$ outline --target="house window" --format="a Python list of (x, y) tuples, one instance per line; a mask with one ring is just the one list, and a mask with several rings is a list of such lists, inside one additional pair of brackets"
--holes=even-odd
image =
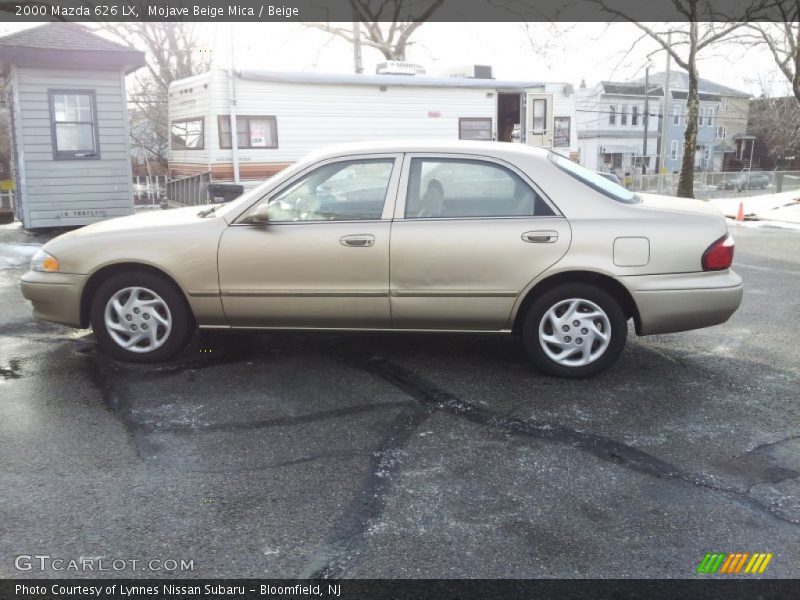
[(69, 90), (49, 90), (49, 96), (51, 120), (51, 134), (54, 159), (99, 159), (99, 143), (95, 95), (95, 91)]
[(546, 99), (534, 99), (533, 102), (532, 122), (534, 132), (541, 133), (545, 132), (546, 128)]
[(176, 150), (181, 150), (204, 149), (204, 118), (193, 118), (173, 121), (171, 125), (171, 149)]
[[(278, 148), (277, 125), (276, 116), (236, 116), (237, 139), (237, 147), (245, 149), (268, 148)], [(219, 144), (221, 149), (231, 149), (231, 143), (230, 116), (221, 114), (218, 118)]]
[(616, 106), (614, 105), (610, 105), (609, 108), (609, 124), (611, 125), (615, 125), (616, 123)]
[(678, 158), (679, 146), (679, 140), (672, 140), (670, 146), (670, 157), (673, 161), (674, 160)]
[(674, 103), (672, 113), (673, 111), (673, 125), (681, 125), (681, 119), (682, 107), (679, 103)]
[(718, 126), (717, 131), (716, 138), (724, 140), (727, 136), (726, 128), (723, 126)]
[(631, 123), (632, 126), (638, 126), (639, 112), (639, 107), (634, 105), (632, 108)]
[(713, 126), (713, 123), (715, 114), (715, 110), (712, 106), (707, 108), (706, 119), (706, 126)]
[(459, 118), (459, 139), (464, 140), (492, 140), (492, 122), (491, 118)]
[(727, 110), (727, 99), (723, 97), (721, 100), (721, 104), (720, 106), (721, 110)]
[(622, 105), (620, 111), (620, 124), (623, 125), (627, 125), (627, 112), (628, 106), (626, 105)]

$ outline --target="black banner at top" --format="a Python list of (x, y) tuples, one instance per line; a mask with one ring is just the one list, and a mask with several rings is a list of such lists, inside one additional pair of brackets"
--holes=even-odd
[(630, 20), (642, 22), (709, 22), (774, 21), (789, 22), (798, 20), (798, 3), (794, 0), (220, 0), (0, 0), (0, 21), (11, 22), (50, 21), (56, 20), (84, 22), (148, 21), (265, 22), (297, 21), (310, 22), (350, 22), (355, 20), (376, 22), (409, 21), (461, 22), (540, 22), (621, 21)]

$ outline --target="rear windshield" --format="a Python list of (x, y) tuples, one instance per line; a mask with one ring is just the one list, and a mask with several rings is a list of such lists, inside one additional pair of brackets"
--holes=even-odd
[(634, 204), (642, 201), (632, 192), (621, 185), (613, 182), (595, 171), (588, 169), (569, 159), (561, 155), (551, 151), (548, 156), (549, 160), (559, 168), (571, 176), (599, 192), (614, 200), (629, 204)]

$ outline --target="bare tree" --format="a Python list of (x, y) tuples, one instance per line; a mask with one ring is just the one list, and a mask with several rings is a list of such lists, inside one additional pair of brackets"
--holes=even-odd
[(682, 160), (677, 193), (683, 197), (693, 197), (694, 164), (697, 145), (697, 131), (699, 111), (698, 80), (698, 56), (743, 26), (767, 4), (771, 5), (773, 0), (765, 0), (748, 5), (740, 15), (726, 15), (723, 2), (712, 0), (673, 0), (674, 9), (686, 22), (669, 24), (666, 30), (658, 30), (647, 24), (635, 21), (622, 9), (614, 7), (613, 0), (596, 0), (608, 13), (632, 23), (670, 54), (675, 63), (688, 73), (688, 86), (686, 120)]
[(800, 155), (800, 106), (792, 96), (773, 98), (764, 97), (751, 101), (748, 118), (748, 131), (757, 137), (759, 145), (766, 156), (762, 155), (762, 167), (765, 157), (769, 166), (784, 169), (795, 163)]
[[(445, 0), (347, 0), (353, 10), (354, 21), (358, 22), (362, 35), (360, 44), (377, 49), (387, 60), (406, 60), (408, 47), (412, 44), (412, 36), (439, 8)], [(308, 25), (339, 37), (351, 43), (355, 43), (353, 27), (349, 25), (333, 25), (329, 23), (308, 23)]]
[[(763, 43), (770, 51), (778, 68), (791, 85), (793, 93), (798, 103), (800, 103), (800, 22), (800, 0), (778, 0), (776, 8), (780, 13), (781, 21), (766, 23), (752, 23), (748, 25), (749, 30), (755, 33), (755, 43)], [(742, 36), (743, 40), (748, 36)]]
[(194, 25), (183, 22), (123, 22), (103, 25), (105, 29), (128, 44), (132, 44), (146, 53), (147, 69), (137, 73), (130, 99), (133, 106), (132, 113), (131, 133), (132, 143), (135, 147), (143, 150), (163, 166), (167, 167), (169, 146), (168, 99), (168, 87), (171, 82), (203, 72), (210, 67), (210, 54), (201, 52)]

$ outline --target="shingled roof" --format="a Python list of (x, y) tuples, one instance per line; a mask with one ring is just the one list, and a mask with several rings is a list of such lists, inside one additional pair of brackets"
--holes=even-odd
[[(701, 100), (718, 101), (722, 96), (735, 97), (749, 97), (749, 94), (699, 77), (698, 82), (698, 90)], [(601, 81), (605, 93), (610, 94), (644, 96), (644, 77), (627, 82)], [(675, 71), (670, 74), (671, 97), (675, 99), (686, 99), (688, 84), (688, 74), (681, 71)], [(663, 88), (666, 77), (662, 71), (649, 76), (650, 96), (656, 96), (663, 97)]]
[(19, 64), (25, 66), (49, 66), (89, 68), (93, 67), (100, 68), (125, 67), (128, 73), (146, 64), (144, 53), (96, 35), (80, 24), (68, 22), (53, 22), (0, 37), (0, 62)]

